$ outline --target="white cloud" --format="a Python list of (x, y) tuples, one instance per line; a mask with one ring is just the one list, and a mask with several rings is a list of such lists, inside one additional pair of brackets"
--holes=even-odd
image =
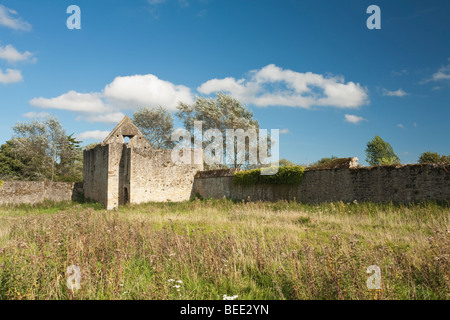
[(404, 126), (404, 125), (400, 123), (396, 125), (398, 126), (396, 127), (402, 128), (403, 130)]
[(89, 122), (97, 122), (112, 123), (116, 123), (120, 122), (125, 115), (121, 112), (111, 112), (113, 113), (95, 114), (90, 114), (83, 117), (79, 117), (79, 119), (85, 119)]
[(391, 73), (392, 75), (397, 76), (408, 75), (409, 73), (409, 71), (405, 69), (402, 70), (398, 71), (393, 70), (392, 72), (391, 70)]
[(103, 92), (103, 96), (114, 104), (124, 108), (129, 108), (134, 109), (142, 107), (154, 107), (161, 106), (169, 110), (175, 110), (179, 102), (193, 103), (193, 99), (191, 91), (188, 87), (181, 85), (175, 85), (170, 82), (162, 80), (151, 74), (139, 75), (120, 77), (115, 78), (113, 82), (106, 86)]
[(105, 131), (96, 130), (92, 131), (86, 131), (81, 133), (76, 136), (76, 139), (83, 140), (91, 139), (96, 140), (103, 140), (109, 135), (110, 131)]
[(178, 0), (179, 5), (182, 7), (186, 7), (190, 5), (188, 1), (186, 0)]
[(55, 109), (75, 111), (89, 113), (97, 113), (110, 111), (105, 105), (100, 97), (98, 93), (90, 93), (86, 94), (80, 93), (73, 91), (69, 91), (69, 92), (57, 97), (49, 99), (43, 98), (41, 97), (37, 98), (33, 98), (30, 102), (31, 105), (38, 107), (50, 109)]
[(449, 65), (445, 67), (442, 67), (439, 71), (434, 74), (433, 73), (432, 80), (434, 81), (445, 80), (449, 80), (450, 78), (450, 65)]
[(25, 61), (30, 60), (31, 62), (35, 62), (36, 60), (31, 52), (27, 51), (23, 52), (25, 53), (20, 53), (14, 46), (10, 45), (3, 46), (5, 47), (0, 46), (0, 59), (4, 59), (5, 60), (9, 63), (13, 63), (21, 61)]
[(0, 25), (8, 27), (14, 30), (29, 31), (31, 30), (31, 25), (17, 16), (19, 14), (14, 10), (10, 9), (0, 4)]
[(196, 16), (200, 18), (204, 17), (207, 13), (207, 10), (205, 9), (203, 9), (199, 11)]
[[(446, 80), (450, 80), (450, 63), (446, 65), (439, 68), (438, 71), (433, 74), (431, 78), (423, 80), (421, 83), (422, 84), (432, 81), (439, 81)], [(450, 57), (448, 60), (450, 61)]]
[(167, 0), (148, 0), (147, 2), (151, 5), (157, 5), (165, 2)]
[(142, 107), (154, 107), (161, 106), (169, 110), (175, 110), (179, 102), (182, 102), (190, 104), (194, 102), (191, 91), (188, 87), (161, 80), (153, 75), (150, 74), (146, 75), (138, 75), (115, 78), (113, 82), (105, 86), (103, 92), (81, 93), (74, 91), (70, 91), (57, 97), (51, 98), (36, 97), (30, 100), (30, 105), (46, 109), (56, 109), (72, 111), (79, 113), (78, 119), (84, 119), (90, 122), (101, 122), (114, 123), (120, 121), (124, 115), (120, 110), (123, 109), (136, 109)]
[(6, 71), (4, 74), (1, 68), (0, 70), (0, 83), (6, 84), (11, 83), (21, 82), (23, 79), (22, 75), (20, 70), (12, 69), (6, 69)]
[(236, 79), (232, 77), (228, 77), (223, 79), (212, 79), (204, 83), (197, 89), (200, 93), (209, 94), (216, 92), (225, 92), (245, 103), (248, 103), (263, 107), (270, 106), (284, 106), (308, 108), (312, 106), (331, 106), (339, 108), (357, 108), (368, 103), (367, 89), (362, 87), (359, 83), (349, 82), (345, 83), (343, 77), (325, 77), (319, 74), (315, 74), (310, 72), (302, 73), (290, 70), (284, 70), (271, 63), (259, 70), (251, 71), (249, 79)]
[(51, 114), (47, 112), (38, 112), (40, 113), (33, 112), (29, 112), (22, 115), (25, 117), (30, 118), (46, 118), (50, 116), (51, 116)]
[(386, 89), (383, 89), (383, 96), (388, 96), (403, 97), (409, 94), (404, 91), (405, 90), (399, 89), (394, 91), (390, 91)]
[(287, 129), (282, 129), (278, 132), (281, 134), (288, 134), (290, 132), (289, 129), (285, 128)]
[(355, 124), (357, 124), (362, 121), (368, 121), (364, 118), (359, 116), (353, 115), (345, 114), (345, 121)]

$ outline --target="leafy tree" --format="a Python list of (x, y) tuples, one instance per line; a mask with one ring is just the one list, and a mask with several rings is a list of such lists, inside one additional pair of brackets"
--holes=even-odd
[(59, 166), (63, 166), (68, 159), (68, 154), (70, 154), (68, 138), (65, 131), (60, 123), (57, 119), (53, 117), (49, 117), (45, 122), (46, 128), (46, 132), (48, 144), (47, 151), (48, 156), (51, 158), (50, 164), (51, 172), (51, 176), (50, 180), (54, 181), (57, 174), (58, 159), (59, 161)]
[[(177, 108), (178, 112), (175, 114), (181, 119), (184, 124), (185, 128), (193, 133), (194, 129), (194, 121), (202, 121), (203, 131), (211, 129), (217, 129), (221, 131), (223, 137), (224, 148), (224, 160), (226, 153), (226, 129), (242, 129), (245, 131), (249, 129), (254, 129), (259, 130), (259, 124), (257, 120), (253, 118), (253, 113), (249, 110), (237, 100), (223, 93), (218, 93), (216, 99), (203, 97), (196, 97), (196, 101), (191, 105), (180, 103)], [(233, 167), (241, 167), (243, 164), (237, 162), (239, 155), (236, 146), (237, 142), (235, 140), (234, 156), (235, 162), (229, 165)], [(248, 160), (248, 150), (245, 155), (240, 155)], [(247, 146), (252, 142), (248, 141)]]
[(14, 135), (11, 141), (13, 146), (14, 151), (21, 160), (26, 164), (23, 168), (21, 177), (35, 180), (44, 178), (48, 178), (51, 171), (51, 157), (49, 157), (50, 152), (46, 123), (41, 121), (35, 120), (29, 123), (18, 123), (13, 127)]
[(68, 136), (60, 123), (56, 117), (50, 117), (41, 121), (35, 120), (28, 123), (17, 123), (13, 128), (14, 136), (11, 142), (12, 151), (21, 161), (24, 165), (21, 170), (21, 178), (36, 180), (42, 179), (70, 181), (81, 181), (82, 164), (80, 142), (73, 138), (73, 134)]
[(449, 156), (441, 155), (435, 152), (428, 151), (421, 154), (418, 160), (419, 163), (450, 163), (450, 154)]
[(365, 160), (371, 165), (386, 165), (399, 164), (400, 162), (399, 158), (394, 152), (392, 146), (377, 135), (371, 140), (367, 143), (366, 152), (367, 159)]
[(0, 177), (10, 179), (15, 179), (21, 177), (21, 171), (25, 165), (15, 154), (13, 149), (13, 145), (11, 141), (7, 141), (6, 143), (0, 146)]
[(151, 145), (157, 149), (173, 149), (174, 143), (171, 139), (171, 135), (173, 131), (174, 124), (174, 120), (171, 113), (161, 107), (155, 108), (157, 109), (143, 108), (137, 111), (133, 115), (133, 121), (140, 130)]
[(66, 139), (61, 141), (63, 143), (59, 146), (58, 155), (59, 153), (60, 162), (57, 167), (58, 180), (64, 181), (77, 182), (82, 181), (83, 159), (83, 153), (82, 149), (80, 145), (81, 141), (76, 140), (73, 136), (73, 134), (66, 136)]

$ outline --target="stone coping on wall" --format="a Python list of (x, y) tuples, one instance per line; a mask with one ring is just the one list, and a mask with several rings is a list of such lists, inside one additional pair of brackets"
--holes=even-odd
[[(391, 165), (365, 166), (346, 166), (350, 163), (354, 162), (354, 158), (344, 158), (339, 160), (347, 160), (345, 166), (337, 165), (339, 166), (323, 167), (305, 167), (305, 171), (337, 170), (345, 169), (349, 169), (353, 172), (364, 171), (368, 171), (380, 169), (392, 170), (399, 169), (404, 169), (411, 168), (409, 169), (422, 168), (440, 168), (447, 172), (450, 170), (450, 164), (436, 163), (409, 164)], [(242, 170), (239, 168), (234, 168), (230, 169), (222, 169), (210, 170), (198, 171), (194, 178), (198, 179), (204, 178), (227, 177), (232, 177), (236, 171), (237, 172)]]
[(237, 168), (233, 168), (231, 169), (224, 169), (210, 170), (200, 171), (196, 173), (195, 178), (206, 178), (225, 177), (232, 177), (236, 171), (237, 172), (241, 171), (241, 169)]
[(340, 158), (334, 159), (327, 163), (308, 168), (306, 168), (310, 170), (317, 169), (330, 169), (351, 168), (355, 168), (359, 167), (358, 161), (358, 157), (349, 157), (345, 158)]

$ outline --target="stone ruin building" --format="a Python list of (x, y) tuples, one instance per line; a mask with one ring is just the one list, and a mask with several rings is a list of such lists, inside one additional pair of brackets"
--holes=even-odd
[[(154, 201), (181, 201), (190, 199), (193, 191), (194, 175), (203, 169), (203, 164), (195, 165), (175, 164), (171, 158), (171, 151), (154, 149), (127, 115), (121, 121), (102, 143), (91, 149), (84, 151), (83, 181), (84, 197), (104, 204), (108, 210), (116, 208), (127, 203), (136, 204)], [(189, 150), (192, 158), (194, 150)]]
[[(424, 201), (450, 202), (450, 164), (413, 164), (386, 166), (359, 167), (356, 158), (344, 158), (336, 159), (327, 165), (306, 169), (300, 184), (256, 184), (248, 186), (236, 185), (234, 181), (234, 169), (203, 171), (202, 159), (197, 159), (198, 165), (179, 165), (172, 162), (172, 151), (154, 149), (134, 124), (129, 117), (125, 117), (101, 144), (92, 149), (84, 151), (83, 183), (74, 183), (39, 181), (0, 181), (0, 205), (28, 203), (33, 204), (47, 200), (58, 201), (77, 200), (84, 192), (84, 197), (104, 204), (110, 210), (127, 203), (134, 204), (149, 202), (184, 201), (197, 196), (201, 198), (225, 198), (240, 201), (275, 201), (284, 200), (317, 203), (335, 201), (353, 202), (370, 201), (380, 203), (392, 202), (397, 203), (408, 203)], [(192, 162), (196, 150), (188, 148)]]

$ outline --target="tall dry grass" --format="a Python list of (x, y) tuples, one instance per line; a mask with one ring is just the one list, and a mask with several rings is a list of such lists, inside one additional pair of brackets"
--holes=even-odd
[[(409, 206), (335, 203), (312, 206), (289, 202), (265, 203), (235, 203), (225, 200), (195, 201), (180, 203), (157, 203), (124, 207), (114, 212), (99, 210), (98, 206), (64, 204), (0, 208), (0, 299), (221, 299), (223, 295), (238, 295), (239, 299), (449, 299), (449, 206), (430, 203)], [(67, 288), (65, 271), (70, 264), (81, 268), (81, 289), (73, 292)], [(366, 268), (371, 265), (378, 265), (381, 270), (381, 290), (368, 290)]]

